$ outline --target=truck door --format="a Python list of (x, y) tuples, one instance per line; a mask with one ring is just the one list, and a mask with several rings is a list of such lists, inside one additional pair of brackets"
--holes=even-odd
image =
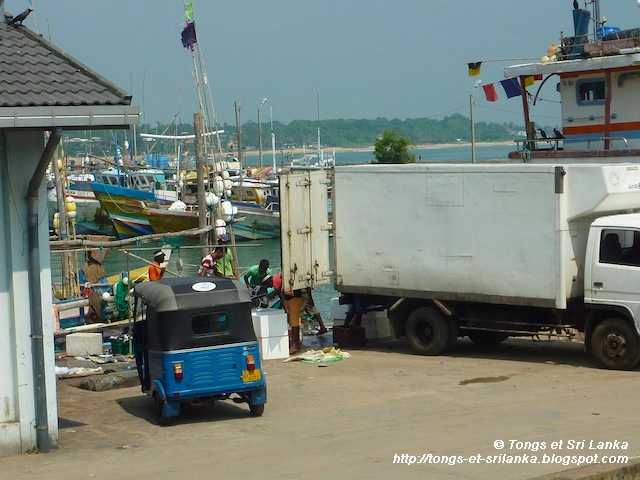
[(591, 276), (585, 274), (585, 301), (592, 304), (615, 305), (622, 306), (632, 313), (634, 318), (638, 318), (640, 306), (640, 232), (633, 229), (603, 227), (591, 233), (598, 238), (597, 249), (592, 251)]
[(330, 182), (329, 171), (320, 169), (289, 172), (280, 176), (280, 203), (283, 289), (299, 289), (320, 284), (328, 284), (332, 273), (329, 266), (329, 232), (332, 227), (328, 220), (328, 186)]

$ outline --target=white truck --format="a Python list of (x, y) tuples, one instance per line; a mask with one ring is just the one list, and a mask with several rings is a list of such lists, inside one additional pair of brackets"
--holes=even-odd
[[(416, 352), (432, 356), (448, 351), (462, 335), (483, 346), (498, 343), (511, 336), (531, 336), (570, 331), (583, 331), (586, 351), (591, 351), (598, 365), (610, 369), (633, 369), (640, 361), (640, 212), (640, 172), (640, 164), (529, 164), (465, 164), (345, 165), (326, 170), (296, 171), (280, 177), (283, 286), (296, 289), (332, 281), (346, 303), (357, 301), (369, 309), (386, 309), (395, 338), (405, 337)], [(327, 204), (332, 204), (332, 221), (328, 220)], [(329, 258), (331, 233), (333, 244), (333, 262)]]

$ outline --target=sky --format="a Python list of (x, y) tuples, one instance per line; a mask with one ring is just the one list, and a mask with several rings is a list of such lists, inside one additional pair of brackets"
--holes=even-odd
[[(237, 104), (241, 123), (257, 122), (259, 109), (262, 122), (277, 121), (289, 124), (292, 120), (442, 118), (457, 113), (470, 117), (470, 101), (473, 94), (475, 122), (523, 123), (521, 97), (508, 99), (497, 83), (498, 101), (488, 102), (481, 87), (473, 88), (477, 79), (484, 85), (504, 80), (503, 67), (538, 60), (552, 43), (573, 34), (572, 0), (536, 0), (531, 2), (507, 0), (460, 1), (440, 0), (192, 0), (198, 41), (214, 109), (219, 123), (235, 125)], [(70, 55), (134, 96), (131, 103), (141, 108), (141, 124), (169, 123), (173, 120), (191, 124), (198, 105), (191, 51), (182, 46), (180, 35), (185, 23), (183, 0), (4, 0), (6, 11), (15, 15), (30, 7), (34, 10), (24, 23)], [(601, 0), (600, 9), (610, 25), (624, 29), (640, 27), (640, 11), (636, 0)], [(555, 82), (546, 82), (531, 113), (536, 124), (560, 126), (561, 122)], [(483, 61), (480, 76), (468, 77), (468, 62)]]

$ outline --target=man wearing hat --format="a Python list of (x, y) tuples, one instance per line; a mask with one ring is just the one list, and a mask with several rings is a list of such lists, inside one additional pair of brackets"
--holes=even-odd
[(220, 234), (218, 238), (218, 245), (213, 252), (213, 257), (215, 261), (215, 276), (231, 278), (235, 278), (233, 267), (233, 261), (234, 259), (232, 251), (227, 245), (230, 240), (229, 234)]
[(165, 268), (161, 265), (165, 259), (165, 253), (161, 250), (159, 250), (154, 253), (154, 259), (153, 263), (149, 267), (148, 275), (150, 281), (158, 280), (162, 278), (165, 272)]
[(233, 270), (233, 255), (231, 249), (227, 247), (230, 237), (226, 234), (220, 234), (218, 238), (218, 245), (211, 252), (202, 259), (200, 268), (198, 274), (201, 276), (213, 276), (235, 278)]

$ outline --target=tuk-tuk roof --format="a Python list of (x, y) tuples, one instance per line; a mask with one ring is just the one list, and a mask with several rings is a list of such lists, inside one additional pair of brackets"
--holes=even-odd
[(164, 312), (182, 310), (186, 308), (198, 308), (219, 305), (227, 305), (233, 303), (251, 303), (251, 297), (249, 292), (242, 282), (230, 279), (214, 277), (196, 277), (167, 278), (155, 281), (145, 281), (134, 286), (134, 296), (141, 297), (157, 312)]

